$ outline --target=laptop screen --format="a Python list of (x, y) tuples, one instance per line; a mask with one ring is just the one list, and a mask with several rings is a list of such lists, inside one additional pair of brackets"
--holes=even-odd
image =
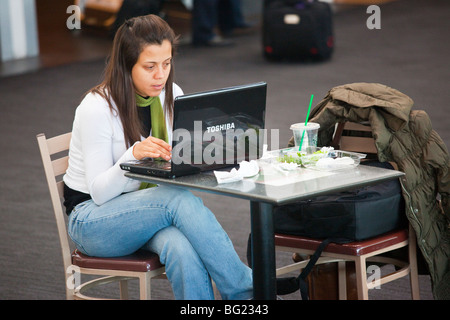
[(179, 96), (175, 99), (174, 110), (173, 141), (172, 161), (173, 165), (186, 164), (210, 170), (216, 167), (235, 165), (243, 160), (251, 160), (259, 158), (262, 154), (262, 148), (264, 141), (264, 132), (267, 84), (263, 82), (250, 84)]

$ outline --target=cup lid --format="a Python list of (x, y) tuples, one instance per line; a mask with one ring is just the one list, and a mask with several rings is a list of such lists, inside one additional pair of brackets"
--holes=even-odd
[[(309, 130), (319, 129), (320, 128), (320, 124), (311, 122), (308, 122), (306, 128)], [(305, 127), (304, 123), (294, 123), (296, 124), (292, 124), (290, 128), (292, 130), (300, 130), (305, 128)]]

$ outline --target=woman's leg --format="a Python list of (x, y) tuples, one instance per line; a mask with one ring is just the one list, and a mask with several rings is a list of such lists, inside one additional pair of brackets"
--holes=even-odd
[(142, 248), (155, 252), (159, 255), (161, 263), (165, 265), (166, 274), (171, 283), (175, 298), (178, 300), (214, 300), (214, 295), (211, 283), (210, 277), (203, 263), (184, 235), (176, 227), (170, 226), (157, 232), (147, 244)]
[(183, 233), (199, 256), (215, 283), (223, 299), (247, 299), (253, 297), (253, 290), (252, 273), (251, 269), (242, 262), (237, 254), (231, 241), (213, 214), (208, 208), (204, 206), (202, 200), (191, 193), (183, 189), (179, 189), (179, 192), (174, 195), (167, 207), (168, 211), (167, 216), (171, 223)]
[(102, 257), (110, 257), (127, 255), (133, 253), (145, 244), (156, 232), (170, 225), (165, 216), (167, 210), (163, 201), (168, 201), (167, 199), (160, 196), (159, 188), (150, 188), (121, 195), (100, 206), (96, 205), (93, 200), (89, 200), (76, 206), (69, 217), (68, 231), (70, 236), (80, 250), (88, 255)]
[(144, 246), (159, 230), (173, 225), (182, 232), (201, 259), (224, 299), (246, 299), (252, 296), (252, 275), (251, 270), (240, 259), (234, 249), (233, 245), (225, 232), (209, 209), (205, 207), (200, 199), (184, 189), (165, 186), (159, 186), (122, 195), (100, 206), (95, 205), (91, 199), (77, 206), (71, 214), (69, 220), (69, 234), (82, 252), (94, 256), (119, 256), (129, 254)]

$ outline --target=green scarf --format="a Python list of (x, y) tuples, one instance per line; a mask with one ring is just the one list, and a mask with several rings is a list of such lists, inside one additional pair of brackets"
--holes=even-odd
[[(152, 136), (163, 140), (168, 143), (168, 136), (165, 119), (161, 102), (158, 96), (145, 98), (137, 94), (136, 95), (136, 103), (138, 107), (150, 107), (151, 120)], [(150, 188), (156, 186), (156, 184), (146, 183), (148, 182), (142, 182), (139, 189)]]
[(136, 95), (136, 102), (138, 107), (150, 107), (151, 118), (152, 136), (163, 140), (168, 143), (168, 133), (167, 133), (165, 117), (164, 118), (163, 109), (160, 100), (158, 96), (145, 98), (137, 94)]

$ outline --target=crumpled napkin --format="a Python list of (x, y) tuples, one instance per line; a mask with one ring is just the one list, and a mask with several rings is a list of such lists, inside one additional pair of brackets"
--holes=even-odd
[(348, 166), (353, 166), (354, 164), (354, 160), (350, 157), (343, 157), (341, 158), (335, 158), (337, 159), (329, 158), (323, 158), (318, 160), (316, 164), (316, 167), (322, 169), (339, 169)]
[(259, 164), (254, 160), (249, 161), (243, 161), (239, 163), (239, 169), (233, 168), (230, 172), (222, 171), (214, 171), (214, 174), (219, 184), (224, 183), (228, 183), (242, 180), (244, 178), (251, 177), (259, 173)]

